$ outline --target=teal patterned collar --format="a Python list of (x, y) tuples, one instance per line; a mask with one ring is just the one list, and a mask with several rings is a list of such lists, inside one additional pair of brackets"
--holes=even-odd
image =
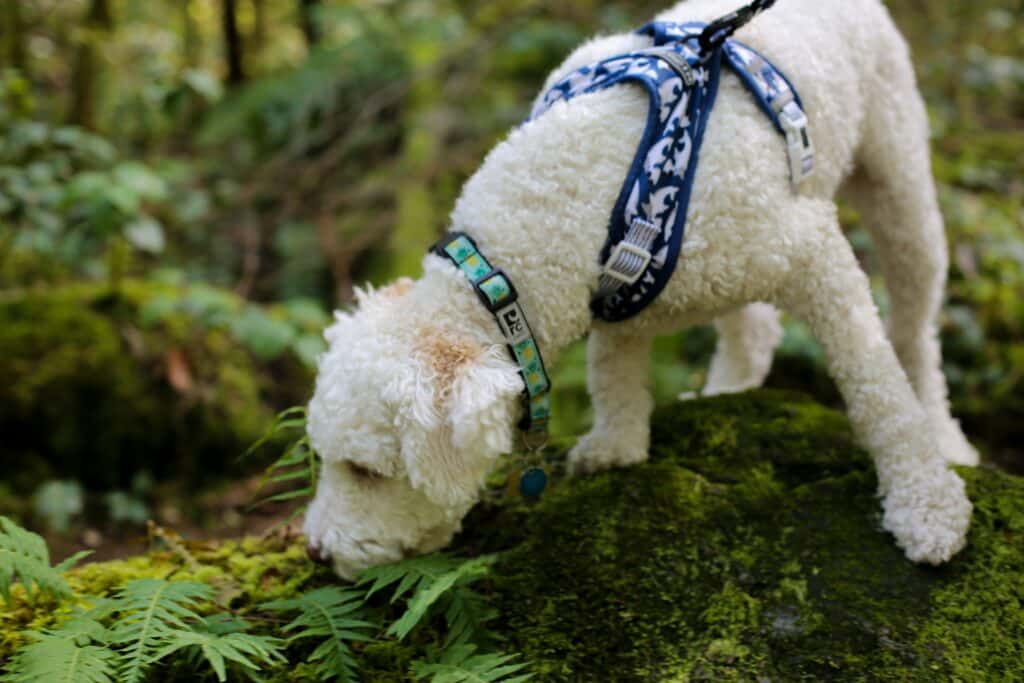
[(551, 384), (536, 340), (518, 301), (518, 295), (508, 276), (499, 268), (492, 267), (469, 236), (461, 232), (449, 232), (431, 248), (431, 252), (452, 261), (467, 278), (483, 304), (495, 319), (506, 341), (509, 351), (518, 365), (525, 387), (524, 393), (525, 413), (518, 427), (529, 435), (543, 438), (546, 434), (550, 413), (550, 394)]

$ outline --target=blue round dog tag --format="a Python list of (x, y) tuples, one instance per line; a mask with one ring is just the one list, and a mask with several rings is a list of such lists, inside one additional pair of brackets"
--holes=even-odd
[(521, 474), (519, 488), (521, 495), (528, 498), (537, 498), (542, 494), (546, 487), (548, 482), (548, 476), (542, 467), (530, 467)]

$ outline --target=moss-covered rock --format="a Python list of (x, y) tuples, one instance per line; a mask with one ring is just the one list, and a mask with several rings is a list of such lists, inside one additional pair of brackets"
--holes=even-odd
[[(485, 590), (500, 615), (495, 624), (507, 649), (524, 653), (540, 681), (1020, 680), (1024, 673), (1024, 480), (992, 469), (962, 470), (976, 508), (968, 547), (950, 563), (938, 569), (910, 564), (880, 526), (875, 478), (866, 455), (854, 446), (845, 417), (797, 395), (769, 391), (676, 404), (656, 412), (651, 463), (587, 478), (567, 479), (560, 475), (561, 454), (553, 454), (554, 483), (538, 504), (494, 492), (471, 515), (455, 549), (463, 554), (500, 553)], [(71, 573), (79, 588), (105, 592), (132, 576), (206, 576), (233, 591), (227, 603), (244, 613), (260, 600), (335, 580), (303, 559), (299, 543), (276, 540), (194, 547), (191, 558), (163, 550), (142, 558), (87, 566)], [(437, 634), (429, 629), (407, 643), (384, 641), (359, 647), (365, 681), (405, 681), (407, 666)], [(0, 627), (10, 632), (34, 616), (25, 608)], [(280, 680), (295, 680), (301, 669), (289, 668)]]
[[(0, 297), (0, 430), (6, 462), (18, 462), (18, 468), (3, 475), (15, 490), (28, 491), (44, 477), (75, 478), (91, 489), (123, 488), (137, 471), (194, 480), (196, 473), (210, 474), (230, 463), (265, 429), (273, 414), (272, 386), (292, 384), (270, 366), (225, 327), (210, 324), (188, 311), (173, 308), (187, 290), (177, 286), (139, 281), (123, 283), (115, 292), (103, 284), (87, 283), (4, 292)], [(296, 360), (283, 361), (283, 373), (306, 389), (311, 376)], [(278, 404), (296, 399), (291, 395)]]

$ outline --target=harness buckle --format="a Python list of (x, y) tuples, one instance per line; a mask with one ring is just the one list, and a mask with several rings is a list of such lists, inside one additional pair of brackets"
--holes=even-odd
[(808, 119), (803, 111), (791, 96), (782, 106), (777, 108), (779, 122), (785, 133), (790, 166), (791, 178), (792, 182), (797, 185), (813, 173), (814, 149), (808, 133)]
[(602, 275), (612, 278), (623, 285), (632, 285), (642, 276), (652, 259), (651, 251), (623, 239), (614, 247), (603, 269)]
[(655, 224), (636, 215), (632, 220), (629, 231), (619, 243), (615, 245), (603, 266), (599, 284), (599, 297), (607, 296), (616, 292), (623, 287), (634, 284), (644, 275), (653, 259), (651, 249), (661, 229)]

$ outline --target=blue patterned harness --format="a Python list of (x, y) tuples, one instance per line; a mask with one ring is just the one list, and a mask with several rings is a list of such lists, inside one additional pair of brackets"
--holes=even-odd
[(651, 101), (645, 131), (612, 213), (607, 239), (600, 254), (602, 272), (592, 307), (594, 315), (607, 321), (621, 321), (637, 314), (662, 291), (674, 271), (684, 235), (689, 201), (704, 135), (717, 93), (723, 59), (743, 82), (777, 129), (786, 137), (791, 179), (797, 187), (813, 170), (813, 148), (807, 130), (807, 120), (799, 95), (782, 72), (756, 51), (731, 38), (720, 41), (722, 49), (702, 50), (701, 35), (708, 25), (698, 22), (651, 22), (637, 31), (653, 38), (653, 47), (611, 57), (581, 68), (561, 79), (538, 100), (528, 120), (536, 119), (557, 103), (626, 82), (638, 83), (646, 88)]
[[(776, 128), (786, 136), (791, 179), (796, 188), (813, 170), (813, 148), (807, 130), (807, 120), (799, 96), (781, 71), (752, 49), (728, 37), (758, 13), (772, 6), (776, 0), (753, 0), (749, 4), (709, 24), (652, 22), (637, 31), (653, 38), (653, 47), (612, 57), (577, 70), (559, 81), (538, 100), (528, 120), (537, 118), (558, 102), (627, 82), (637, 82), (647, 89), (651, 103), (644, 134), (611, 216), (608, 238), (601, 252), (602, 274), (591, 306), (596, 316), (608, 321), (621, 321), (638, 313), (661, 292), (674, 271), (683, 238), (690, 195), (704, 133), (716, 97), (723, 59), (745, 84)], [(493, 316), (520, 371), (524, 385), (524, 415), (519, 427), (527, 434), (545, 438), (550, 412), (550, 381), (536, 339), (519, 304), (517, 292), (506, 272), (490, 263), (469, 234), (451, 231), (432, 247), (432, 252), (452, 263), (466, 277), (482, 303)], [(523, 492), (542, 490), (547, 477), (533, 478)], [(527, 472), (544, 474), (536, 466)]]

